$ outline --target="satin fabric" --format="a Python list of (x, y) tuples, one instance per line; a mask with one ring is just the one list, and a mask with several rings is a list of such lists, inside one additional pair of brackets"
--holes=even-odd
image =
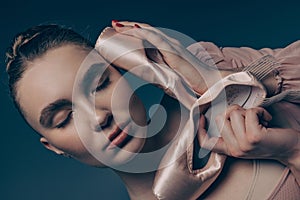
[[(184, 106), (190, 110), (190, 116), (183, 130), (175, 139), (162, 160), (159, 168), (156, 173), (153, 188), (153, 192), (158, 199), (170, 199), (174, 200), (191, 199), (196, 199), (213, 183), (220, 173), (226, 160), (226, 156), (215, 153), (202, 149), (196, 157), (202, 157), (209, 156), (207, 163), (200, 169), (194, 169), (193, 164), (194, 150), (194, 146), (193, 142), (197, 131), (199, 116), (204, 109), (203, 107), (209, 103), (213, 105), (204, 113), (211, 123), (208, 133), (214, 136), (219, 136), (212, 119), (217, 115), (225, 111), (226, 107), (230, 104), (238, 104), (247, 108), (260, 105), (266, 96), (266, 91), (263, 85), (249, 72), (240, 72), (227, 76), (208, 89), (209, 90), (199, 97), (186, 85), (181, 77), (162, 62), (160, 55), (154, 50), (152, 45), (146, 44), (141, 40), (117, 33), (111, 28), (106, 28), (101, 34), (97, 40), (95, 48), (109, 62), (117, 66), (128, 64), (136, 67), (129, 71), (149, 82), (163, 87), (168, 94), (178, 99)], [(147, 51), (150, 46), (151, 50)]]

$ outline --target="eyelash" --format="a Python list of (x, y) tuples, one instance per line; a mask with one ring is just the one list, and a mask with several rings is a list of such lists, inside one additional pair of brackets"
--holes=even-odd
[(56, 128), (64, 128), (70, 121), (73, 117), (73, 111), (70, 111), (67, 116), (62, 122), (57, 125), (56, 124)]
[(111, 82), (109, 77), (108, 77), (103, 81), (105, 82), (103, 82), (97, 86), (95, 90), (92, 92), (94, 93), (104, 89), (108, 86)]

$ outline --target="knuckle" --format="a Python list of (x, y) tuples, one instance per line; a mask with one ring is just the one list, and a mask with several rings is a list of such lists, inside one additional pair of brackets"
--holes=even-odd
[(257, 112), (257, 108), (250, 108), (246, 110), (248, 111), (247, 112), (251, 114), (256, 113)]
[(234, 109), (236, 110), (231, 111), (230, 116), (231, 116), (235, 117), (240, 115), (242, 113), (240, 112), (242, 111), (238, 110)]
[(242, 107), (236, 104), (234, 104), (229, 107), (233, 110), (238, 110)]
[(230, 115), (229, 114), (240, 109), (240, 106), (236, 104), (232, 104), (234, 105), (231, 105), (227, 108), (226, 113), (226, 115)]
[(247, 139), (250, 144), (256, 144), (261, 143), (259, 142), (263, 139), (262, 138), (260, 134), (249, 133), (245, 134), (247, 135)]
[(230, 155), (234, 157), (243, 157), (244, 155), (244, 153), (238, 149), (229, 149)]
[(247, 153), (251, 151), (252, 149), (251, 145), (250, 145), (247, 143), (244, 143), (240, 144), (240, 150), (245, 153)]

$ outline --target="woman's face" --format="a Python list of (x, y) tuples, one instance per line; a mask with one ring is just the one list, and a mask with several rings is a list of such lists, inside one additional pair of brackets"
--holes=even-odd
[[(32, 127), (42, 135), (41, 141), (45, 147), (59, 154), (69, 154), (74, 158), (84, 163), (95, 166), (102, 166), (106, 165), (117, 166), (131, 159), (133, 154), (139, 152), (143, 146), (144, 142), (145, 129), (132, 125), (136, 124), (144, 126), (146, 122), (144, 107), (136, 96), (132, 95), (132, 91), (119, 72), (111, 66), (103, 67), (103, 60), (98, 54), (99, 62), (94, 51), (93, 63), (101, 63), (92, 66), (99, 68), (92, 74), (93, 70), (82, 69), (82, 63), (90, 53), (77, 46), (71, 45), (65, 45), (49, 51), (44, 55), (28, 63), (28, 67), (18, 85), (18, 89), (17, 98), (24, 113), (26, 119)], [(75, 99), (73, 89), (77, 80), (81, 80), (84, 77), (89, 77), (87, 81), (79, 81), (84, 86), (77, 90), (79, 94)], [(83, 75), (78, 75), (78, 71), (83, 71)], [(97, 70), (102, 73), (96, 73)]]

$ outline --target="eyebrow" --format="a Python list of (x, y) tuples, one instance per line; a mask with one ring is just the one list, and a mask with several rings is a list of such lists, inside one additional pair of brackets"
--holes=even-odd
[(67, 108), (71, 108), (72, 106), (72, 104), (69, 100), (65, 99), (58, 99), (44, 108), (41, 112), (39, 121), (41, 125), (45, 128), (49, 128), (53, 126), (53, 119), (56, 114), (63, 109)]
[(85, 95), (88, 95), (91, 85), (93, 81), (100, 73), (104, 74), (106, 70), (105, 69), (106, 64), (104, 63), (95, 63), (97, 64), (92, 64), (89, 69), (88, 69), (84, 75), (82, 80), (80, 84), (80, 88), (81, 88)]

